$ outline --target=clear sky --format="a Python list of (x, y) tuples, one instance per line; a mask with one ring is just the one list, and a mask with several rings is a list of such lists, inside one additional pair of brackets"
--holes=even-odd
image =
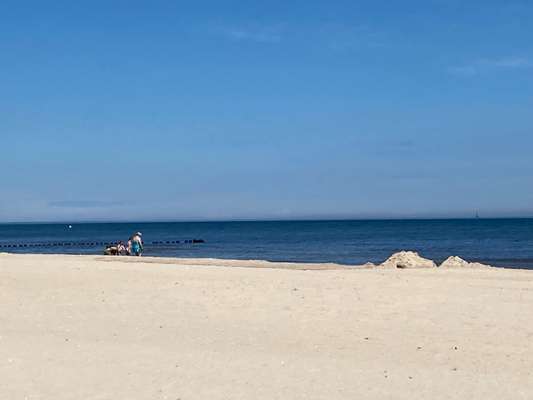
[(307, 1), (41, 1), (0, 1), (0, 221), (149, 220), (381, 217), (472, 216), (477, 209), (482, 216), (533, 215), (533, 2), (527, 0)]

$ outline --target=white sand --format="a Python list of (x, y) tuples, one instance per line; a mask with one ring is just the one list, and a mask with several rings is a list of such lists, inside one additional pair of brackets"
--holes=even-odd
[(533, 271), (490, 269), (365, 269), (302, 270), (184, 265), (184, 261), (124, 259), (81, 256), (0, 255), (0, 399), (120, 399), (247, 399), (411, 399), (533, 399)]

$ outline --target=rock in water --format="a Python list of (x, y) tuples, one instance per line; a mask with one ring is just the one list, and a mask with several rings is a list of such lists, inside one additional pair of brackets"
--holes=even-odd
[(399, 269), (407, 268), (405, 269), (414, 268), (435, 268), (436, 264), (432, 260), (421, 257), (418, 253), (410, 251), (401, 251), (401, 252), (393, 254), (390, 258), (380, 265), (380, 267), (387, 268), (401, 268)]
[(479, 263), (471, 263), (457, 256), (451, 256), (443, 262), (440, 266), (440, 268), (486, 268), (490, 267), (490, 266)]

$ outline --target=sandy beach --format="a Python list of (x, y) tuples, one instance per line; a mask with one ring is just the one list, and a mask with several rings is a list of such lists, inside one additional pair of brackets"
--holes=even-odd
[(330, 265), (295, 265), (242, 261), (109, 258), (90, 256), (20, 255), (0, 254), (0, 399), (210, 399), (533, 399), (533, 271), (494, 269), (356, 269)]

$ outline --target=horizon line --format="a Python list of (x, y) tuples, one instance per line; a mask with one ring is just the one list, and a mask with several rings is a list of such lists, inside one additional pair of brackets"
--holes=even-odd
[(8, 225), (55, 224), (59, 225), (64, 224), (68, 225), (77, 224), (133, 224), (137, 223), (142, 224), (171, 223), (216, 223), (261, 222), (326, 222), (375, 221), (431, 221), (439, 220), (443, 221), (448, 220), (502, 220), (533, 219), (533, 215), (525, 216), (502, 216), (480, 217), (473, 216), (469, 217), (452, 216), (448, 217), (418, 217), (414, 216), (396, 217), (387, 217), (329, 218), (268, 218), (247, 218), (225, 219), (186, 219), (180, 220), (176, 219), (138, 220), (68, 220), (48, 221), (44, 220), (38, 221), (0, 221), (0, 225)]

